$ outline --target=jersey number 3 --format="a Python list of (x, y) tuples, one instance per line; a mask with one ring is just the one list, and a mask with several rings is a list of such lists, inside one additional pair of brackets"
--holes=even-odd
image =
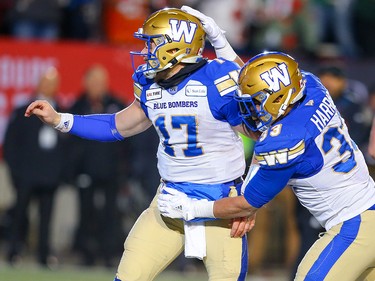
[(333, 138), (339, 141), (340, 145), (338, 151), (342, 159), (332, 167), (335, 172), (348, 173), (356, 166), (356, 162), (354, 156), (353, 150), (346, 140), (343, 134), (339, 131), (337, 127), (330, 127), (324, 135), (323, 147), (323, 151), (327, 154), (333, 148), (332, 141)]
[[(203, 154), (202, 148), (197, 145), (197, 124), (195, 116), (189, 115), (184, 116), (178, 115), (180, 116), (171, 116), (171, 120), (172, 128), (177, 130), (181, 130), (185, 125), (186, 127), (187, 138), (186, 143), (187, 147), (182, 151), (186, 157), (193, 157), (198, 156)], [(176, 156), (174, 148), (170, 143), (170, 135), (167, 130), (165, 124), (165, 116), (159, 116), (155, 122), (155, 126), (159, 128), (159, 130), (164, 137), (164, 142), (165, 152), (172, 157)]]

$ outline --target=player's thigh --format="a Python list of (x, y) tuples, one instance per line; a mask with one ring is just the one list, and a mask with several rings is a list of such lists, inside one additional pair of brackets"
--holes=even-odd
[(155, 198), (149, 208), (142, 213), (134, 225), (127, 238), (124, 245), (124, 252), (118, 268), (117, 277), (122, 281), (146, 281), (151, 280), (171, 263), (182, 251), (184, 243), (184, 237), (182, 233), (182, 221), (162, 217), (157, 208)]
[(326, 280), (355, 280), (364, 272), (369, 268), (375, 267), (375, 234), (374, 236), (375, 228), (375, 211), (365, 211), (360, 215), (358, 232), (355, 238), (343, 253), (341, 257), (337, 261), (334, 267), (328, 273)]
[(373, 234), (375, 230), (375, 211), (366, 211), (360, 215), (339, 225), (335, 226), (331, 229), (311, 247), (299, 267), (297, 273), (296, 280), (312, 280), (317, 281), (321, 280), (330, 281), (351, 281), (355, 280), (365, 271), (369, 268), (374, 267), (375, 255), (375, 237)]
[(358, 281), (374, 281), (375, 279), (375, 267), (367, 269), (364, 273), (362, 273), (360, 277), (355, 280)]
[(207, 257), (203, 260), (207, 269), (210, 281), (236, 281), (245, 280), (247, 271), (248, 260), (247, 243), (246, 237), (240, 238), (231, 238), (230, 233), (229, 220), (218, 220), (206, 222)]

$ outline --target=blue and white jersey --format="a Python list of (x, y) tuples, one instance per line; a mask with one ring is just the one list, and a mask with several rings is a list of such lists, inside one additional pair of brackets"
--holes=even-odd
[[(260, 170), (249, 183), (245, 191), (245, 197), (251, 205), (259, 207), (270, 200), (281, 190), (286, 183), (292, 187), (301, 204), (305, 206), (327, 230), (339, 223), (354, 217), (375, 204), (375, 185), (373, 180), (370, 176), (362, 153), (351, 139), (344, 121), (341, 117), (326, 89), (314, 75), (304, 72), (306, 83), (305, 96), (301, 102), (292, 109), (284, 118), (277, 122), (267, 131), (262, 134), (254, 149), (255, 156), (260, 165)], [(268, 181), (268, 186), (262, 186), (262, 179)], [(275, 193), (266, 189), (274, 189)]]
[(152, 122), (160, 138), (160, 142), (157, 153), (159, 173), (164, 180), (172, 182), (188, 182), (202, 184), (213, 184), (229, 182), (244, 174), (245, 164), (243, 146), (241, 138), (231, 127), (241, 124), (241, 120), (238, 114), (238, 103), (232, 98), (237, 87), (236, 83), (238, 76), (239, 66), (235, 63), (219, 59), (214, 59), (197, 70), (176, 86), (167, 90), (150, 80), (142, 78), (142, 81), (135, 79), (135, 95), (139, 100), (145, 113)]

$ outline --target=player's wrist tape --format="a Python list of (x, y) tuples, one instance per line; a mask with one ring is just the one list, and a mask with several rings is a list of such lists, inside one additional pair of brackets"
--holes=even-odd
[(220, 58), (220, 57), (226, 59), (230, 61), (234, 61), (237, 56), (237, 55), (227, 40), (225, 40), (226, 42), (225, 46), (221, 48), (215, 48), (215, 52), (217, 57)]
[(196, 200), (193, 205), (193, 209), (194, 217), (197, 218), (215, 218), (214, 213), (213, 214), (214, 201), (200, 200)]
[(74, 119), (73, 115), (68, 113), (60, 113), (60, 120), (59, 124), (54, 127), (56, 129), (64, 133), (66, 133), (70, 131), (73, 125)]
[(116, 141), (125, 139), (117, 130), (115, 123), (115, 114), (101, 114), (81, 115), (77, 115), (67, 114), (72, 116), (72, 117), (62, 114), (60, 122), (55, 128), (58, 129), (61, 127), (60, 124), (61, 123), (64, 124), (64, 120), (70, 120), (69, 124), (67, 124), (67, 128), (63, 130), (65, 131), (82, 138), (99, 141), (106, 142)]

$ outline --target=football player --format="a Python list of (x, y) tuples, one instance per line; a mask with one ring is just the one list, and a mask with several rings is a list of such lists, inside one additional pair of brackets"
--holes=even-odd
[(291, 186), (302, 205), (309, 210), (326, 230), (325, 234), (317, 240), (305, 256), (298, 269), (295, 280), (334, 281), (375, 280), (374, 270), (375, 264), (375, 184), (369, 173), (362, 153), (351, 139), (344, 121), (337, 110), (328, 92), (315, 75), (300, 70), (296, 61), (287, 54), (275, 52), (265, 52), (254, 57), (242, 67), (239, 77), (239, 89), (235, 97), (239, 103), (242, 120), (249, 130), (263, 132), (255, 144), (254, 153), (258, 164), (252, 166), (248, 177), (244, 182), (242, 196), (221, 199), (217, 201), (205, 201), (193, 200), (183, 193), (167, 187), (159, 197), (158, 206), (164, 216), (189, 220), (200, 217), (215, 218), (228, 218), (240, 216), (252, 216), (263, 206), (272, 199), (287, 185)]
[[(233, 98), (237, 88), (239, 65), (233, 61), (242, 62), (228, 43), (223, 33), (213, 20), (188, 7), (182, 9), (165, 9), (157, 11), (148, 17), (135, 36), (146, 43), (142, 52), (131, 52), (136, 71), (133, 76), (135, 100), (129, 107), (115, 114), (88, 115), (82, 116), (56, 112), (47, 101), (37, 101), (29, 105), (24, 116), (36, 115), (43, 121), (58, 129), (84, 138), (101, 141), (116, 141), (143, 132), (153, 125), (161, 139), (157, 153), (159, 171), (161, 178), (160, 190), (165, 187), (174, 188), (192, 197), (211, 201), (229, 196), (236, 196), (245, 167), (243, 144), (237, 132), (246, 133), (238, 112), (238, 104)], [(159, 213), (156, 198), (140, 216), (125, 241), (123, 254), (115, 281), (143, 281), (152, 280), (162, 271), (185, 249), (185, 256), (202, 259), (207, 269), (210, 280), (245, 280), (247, 271), (247, 245), (246, 236), (233, 239), (229, 220), (202, 220), (186, 223), (179, 219), (165, 218)], [(211, 61), (202, 57), (205, 41), (206, 33), (219, 58)], [(233, 225), (243, 228), (253, 223), (245, 218), (234, 221)], [(136, 67), (136, 57), (142, 57), (142, 64)]]

